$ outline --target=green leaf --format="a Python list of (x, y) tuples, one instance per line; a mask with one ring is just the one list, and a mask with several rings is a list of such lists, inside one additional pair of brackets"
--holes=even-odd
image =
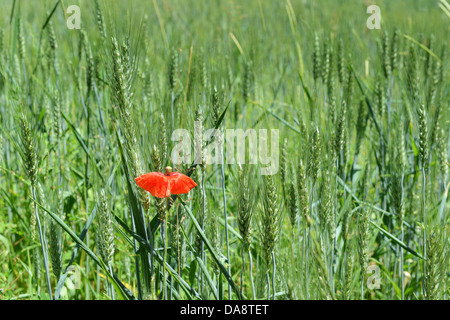
[(58, 0), (53, 9), (50, 13), (42, 27), (41, 30), (44, 30), (49, 22), (50, 20), (57, 8), (60, 3), (60, 1)]
[(424, 257), (409, 247), (404, 243), (393, 235), (381, 227), (377, 225), (374, 221), (370, 220), (370, 223), (384, 235), (388, 238), (390, 239), (403, 248), (407, 251), (413, 254), (413, 255), (422, 259), (425, 260)]
[(245, 298), (241, 295), (240, 291), (227, 271), (227, 270), (224, 265), (220, 262), (219, 257), (219, 256), (212, 247), (212, 246), (195, 218), (195, 217), (187, 206), (186, 206), (184, 201), (180, 198), (180, 201), (186, 211), (191, 219), (200, 236), (205, 244), (206, 247), (210, 252), (214, 260), (217, 264), (221, 270), (223, 274), (240, 300), (242, 300)]
[(98, 175), (102, 181), (102, 183), (106, 183), (105, 182), (103, 175), (98, 167), (97, 163), (96, 163), (95, 159), (93, 159), (88, 149), (84, 140), (78, 132), (76, 128), (74, 126), (69, 120), (63, 112), (61, 112), (61, 114), (69, 126), (69, 127), (74, 134), (77, 140), (85, 152), (88, 157), (92, 162), (98, 174)]
[(230, 100), (224, 110), (220, 116), (217, 121), (217, 123), (216, 123), (214, 128), (217, 129), (218, 129), (223, 121), (223, 120), (228, 109), (231, 102), (231, 100)]
[(313, 100), (310, 93), (308, 88), (305, 84), (303, 80), (303, 78), (300, 72), (300, 70), (298, 73), (303, 89), (304, 90), (308, 100), (310, 107), (311, 110), (313, 110)]
[(1, 252), (6, 252), (6, 253), (10, 251), (10, 244), (7, 238), (1, 235), (0, 236), (0, 242), (1, 242), (5, 245), (6, 249), (6, 251), (1, 250), (3, 251)]
[(192, 286), (193, 286), (195, 282), (195, 278), (197, 267), (197, 260), (192, 260), (190, 265), (189, 276), (189, 281), (191, 285)]
[[(57, 285), (55, 289), (55, 300), (59, 299), (61, 295), (61, 290), (64, 286), (65, 281), (69, 273), (69, 267), (71, 266), (75, 259), (77, 255), (80, 245), (78, 244), (77, 243), (72, 253), (71, 259), (64, 270), (64, 272), (60, 277), (57, 283)], [(84, 239), (96, 215), (97, 210), (97, 206), (95, 205), (86, 223), (81, 232), (79, 237), (81, 241), (84, 241)]]
[(256, 103), (255, 105), (256, 105), (261, 108), (266, 112), (273, 116), (274, 118), (278, 120), (291, 129), (297, 133), (300, 133), (300, 130), (296, 128), (284, 119), (279, 116), (268, 108), (265, 108), (265, 107), (261, 105)]
[(55, 222), (59, 224), (64, 231), (84, 250), (93, 260), (105, 273), (115, 288), (117, 292), (121, 295), (123, 299), (129, 300), (132, 299), (136, 299), (132, 296), (129, 296), (126, 292), (125, 293), (120, 285), (119, 285), (117, 280), (113, 276), (108, 269), (102, 260), (97, 257), (76, 234), (59, 218), (59, 216), (48, 210), (36, 201), (35, 203), (43, 210), (48, 213)]
[(427, 47), (418, 41), (413, 38), (409, 36), (404, 34), (403, 37), (410, 41), (414, 43), (424, 50), (428, 53), (434, 58), (442, 64), (442, 60), (434, 53)]
[[(197, 253), (195, 256), (195, 260), (192, 261), (197, 261), (197, 263), (200, 267), (207, 280), (212, 292), (217, 300), (218, 298), (217, 294), (217, 290), (213, 281), (205, 265), (202, 260), (199, 256)], [(195, 250), (189, 240), (189, 238), (186, 233), (183, 226), (181, 226), (182, 231), (183, 235), (185, 238), (187, 243), (191, 250), (195, 252)], [(192, 270), (190, 270), (190, 275), (189, 273), (191, 284), (192, 286), (193, 282), (191, 278), (192, 274)], [(193, 275), (195, 276), (195, 269)]]
[(372, 119), (379, 134), (381, 139), (383, 139), (383, 134), (381, 129), (376, 118), (376, 116), (372, 106), (371, 102), (362, 85), (362, 81), (359, 78), (352, 65), (347, 61), (346, 61), (348, 66), (352, 72), (354, 76), (357, 81), (359, 88), (365, 99), (365, 101), (369, 109), (370, 114)]
[[(154, 257), (160, 264), (164, 266), (166, 270), (174, 280), (178, 283), (188, 296), (188, 299), (193, 299), (193, 294), (195, 298), (200, 298), (200, 295), (190, 286), (186, 282), (167, 262), (163, 263), (164, 262), (162, 258), (154, 248), (150, 244), (150, 243), (128, 228), (127, 226), (119, 217), (115, 216), (116, 221), (137, 241), (138, 241), (141, 246), (138, 251), (143, 251), (143, 253), (148, 253), (153, 252)], [(132, 246), (134, 246), (133, 242), (119, 229), (117, 229), (127, 242)]]
[(414, 140), (413, 135), (413, 128), (412, 123), (411, 121), (409, 125), (410, 129), (410, 139), (413, 150), (414, 156), (415, 158), (418, 157), (419, 153), (419, 151)]

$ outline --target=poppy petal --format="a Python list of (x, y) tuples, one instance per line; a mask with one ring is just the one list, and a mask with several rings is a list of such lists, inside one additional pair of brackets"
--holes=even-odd
[(183, 194), (187, 193), (192, 189), (198, 185), (189, 177), (183, 174), (178, 172), (175, 172), (170, 174), (169, 178), (170, 182), (170, 190), (171, 194)]
[(170, 194), (169, 178), (162, 173), (158, 172), (149, 172), (134, 179), (138, 185), (138, 186), (149, 192), (154, 196), (160, 198), (167, 198)]

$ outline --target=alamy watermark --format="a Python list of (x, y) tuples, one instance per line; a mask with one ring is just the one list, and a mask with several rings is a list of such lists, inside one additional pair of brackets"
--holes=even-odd
[(66, 13), (71, 15), (67, 18), (66, 24), (68, 29), (80, 29), (81, 27), (81, 11), (79, 6), (75, 5), (69, 5), (71, 6), (67, 7)]
[(75, 290), (80, 288), (81, 280), (81, 274), (80, 270), (78, 266), (70, 265), (67, 270), (67, 273), (66, 286), (69, 290)]
[(381, 24), (380, 26), (381, 20), (380, 8), (376, 5), (371, 5), (367, 7), (367, 13), (372, 15), (367, 19), (366, 25), (368, 29), (381, 29)]
[(373, 290), (382, 288), (381, 287), (381, 274), (380, 269), (378, 266), (374, 265), (369, 265), (366, 270), (366, 274), (370, 274), (370, 275), (367, 279), (366, 284), (368, 289)]
[[(267, 129), (261, 129), (257, 130), (253, 129), (227, 129), (223, 130), (215, 129), (210, 129), (203, 131), (202, 123), (199, 121), (194, 122), (194, 164), (244, 164), (260, 164), (260, 175), (272, 175), (277, 173), (279, 168), (279, 129), (270, 129), (270, 137)], [(174, 165), (187, 164), (192, 164), (192, 146), (191, 135), (187, 129), (177, 129), (172, 132), (171, 140), (177, 142), (174, 147), (171, 153), (171, 160)], [(248, 151), (246, 147), (248, 141)], [(205, 143), (212, 140), (209, 144)]]

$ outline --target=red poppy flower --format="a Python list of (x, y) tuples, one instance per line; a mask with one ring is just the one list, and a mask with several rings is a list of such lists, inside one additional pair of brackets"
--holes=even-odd
[(181, 173), (177, 172), (172, 172), (172, 167), (166, 167), (166, 173), (164, 174), (160, 172), (153, 172), (147, 173), (134, 179), (138, 185), (138, 186), (149, 192), (154, 196), (160, 198), (164, 198), (168, 197), (172, 194), (183, 194), (187, 193), (197, 185), (191, 178)]

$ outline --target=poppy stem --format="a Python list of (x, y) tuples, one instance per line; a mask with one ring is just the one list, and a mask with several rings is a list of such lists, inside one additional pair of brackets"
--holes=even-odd
[[(227, 255), (228, 273), (231, 274), (231, 270), (229, 240), (228, 228), (227, 209), (226, 195), (225, 184), (225, 176), (224, 172), (223, 155), (223, 149), (222, 151), (222, 161), (221, 168), (222, 188), (223, 193), (224, 209), (224, 217), (225, 227), (226, 239)], [(228, 286), (228, 298), (230, 301), (232, 297), (231, 295), (232, 289), (230, 283)]]
[(37, 225), (39, 234), (39, 238), (44, 262), (46, 278), (48, 292), (50, 300), (53, 300), (49, 272), (48, 255), (46, 247), (45, 233), (43, 233), (37, 207), (36, 200), (36, 196), (35, 187), (33, 184), (32, 189), (32, 195), (34, 202), (34, 207)]
[[(205, 180), (205, 167), (203, 166), (201, 167), (202, 171), (202, 210), (201, 227), (203, 232), (205, 228), (205, 224), (206, 206), (206, 201)], [(204, 295), (204, 274), (202, 271), (201, 273), (200, 291), (202, 298)], [(201, 256), (201, 260), (205, 263), (204, 244), (203, 240), (201, 243), (201, 253), (200, 251)]]
[[(163, 283), (164, 281), (163, 288), (163, 299), (167, 301), (167, 290), (166, 273), (166, 269), (165, 265), (166, 265), (167, 245), (166, 236), (167, 234), (166, 227), (167, 211), (166, 215), (163, 219), (161, 227), (162, 228), (161, 232), (163, 239), (164, 250), (163, 259), (163, 268), (164, 276)], [(168, 212), (169, 209), (169, 201), (170, 197), (167, 197), (167, 204), (166, 206)]]
[(244, 243), (241, 248), (241, 255), (243, 263), (242, 267), (241, 276), (241, 280), (240, 278), (241, 282), (241, 296), (243, 292), (243, 278), (245, 269), (245, 265), (244, 248)]
[(273, 264), (272, 281), (272, 286), (273, 296), (273, 300), (275, 300), (275, 282), (276, 268), (275, 255), (273, 250), (272, 252), (272, 260)]
[(250, 245), (248, 248), (249, 261), (250, 275), (251, 286), (252, 285), (253, 300), (256, 300), (256, 293), (253, 279), (252, 268), (253, 265), (251, 252)]

